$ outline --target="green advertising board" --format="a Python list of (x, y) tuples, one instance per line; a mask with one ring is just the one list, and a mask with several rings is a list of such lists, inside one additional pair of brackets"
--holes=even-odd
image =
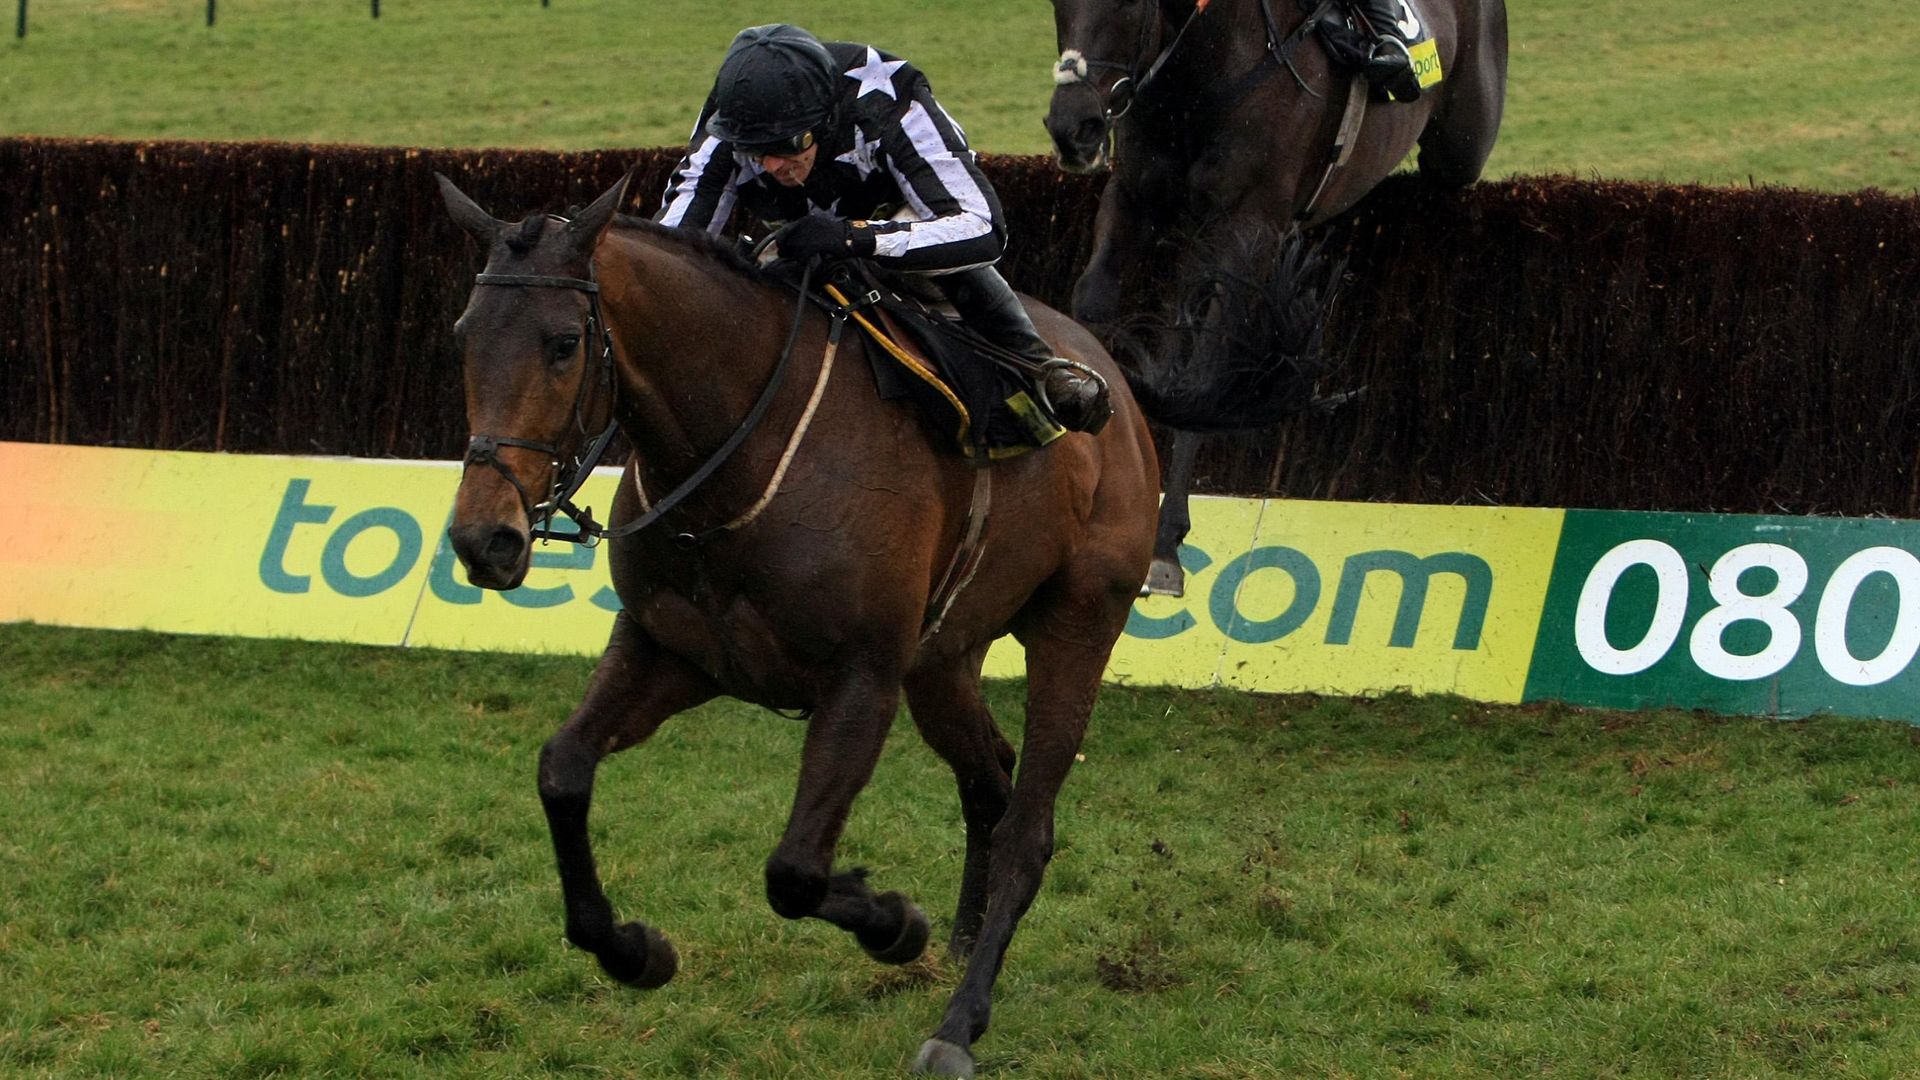
[(1567, 511), (1524, 696), (1619, 708), (1682, 706), (1734, 713), (1802, 716), (1819, 712), (1920, 719), (1920, 675), (1912, 667), (1920, 637), (1920, 523), (1894, 520)]

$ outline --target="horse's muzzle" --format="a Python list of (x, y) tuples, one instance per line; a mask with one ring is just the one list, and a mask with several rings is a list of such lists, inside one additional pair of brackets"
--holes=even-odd
[(449, 529), (449, 538), (455, 553), (467, 571), (470, 583), (477, 587), (503, 591), (519, 587), (529, 571), (531, 552), (528, 533), (504, 523), (474, 525), (456, 525)]
[(1057, 99), (1050, 108), (1044, 123), (1055, 147), (1056, 162), (1063, 171), (1076, 174), (1098, 173), (1107, 167), (1109, 124), (1103, 115), (1080, 108), (1064, 107)]

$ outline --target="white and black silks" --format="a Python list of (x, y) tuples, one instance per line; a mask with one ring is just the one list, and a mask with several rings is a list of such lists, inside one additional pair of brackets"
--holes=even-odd
[[(1005, 230), (1001, 205), (959, 126), (936, 101), (925, 77), (908, 63), (864, 44), (828, 42), (827, 47), (841, 73), (834, 115), (815, 134), (819, 151), (810, 175), (801, 187), (782, 187), (752, 158), (705, 130), (715, 106), (711, 95), (703, 108), (687, 152), (674, 171), (655, 220), (664, 225), (724, 231), (737, 208), (762, 221), (789, 221), (819, 210), (846, 220), (866, 220), (875, 242), (874, 263), (905, 273), (938, 274), (993, 264), (1004, 252)], [(877, 220), (905, 207), (910, 212), (892, 220)]]

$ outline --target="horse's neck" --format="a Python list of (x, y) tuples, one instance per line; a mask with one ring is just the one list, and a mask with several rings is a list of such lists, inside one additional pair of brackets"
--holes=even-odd
[(751, 409), (776, 363), (794, 312), (791, 298), (753, 280), (711, 253), (638, 230), (613, 230), (596, 256), (607, 317), (621, 349), (620, 396), (623, 428), (642, 455), (670, 470), (701, 459), (727, 438)]
[(1255, 64), (1262, 61), (1267, 50), (1268, 28), (1264, 7), (1270, 5), (1280, 34), (1288, 33), (1303, 16), (1295, 0), (1229, 0), (1216, 3), (1194, 24), (1193, 35), (1197, 38), (1192, 74), (1215, 83), (1239, 78)]
[[(1146, 110), (1162, 124), (1185, 129), (1197, 122), (1205, 123), (1213, 117), (1192, 115), (1192, 104), (1205, 101), (1224, 86), (1242, 77), (1265, 59), (1267, 27), (1260, 0), (1213, 0), (1212, 4), (1189, 24), (1184, 16), (1165, 18), (1162, 47), (1173, 42), (1184, 26), (1187, 34), (1168, 56), (1163, 69), (1155, 76), (1156, 90), (1142, 98), (1163, 103), (1164, 108)], [(1295, 0), (1266, 0), (1275, 4), (1275, 14), (1283, 33), (1297, 20), (1287, 16), (1299, 14)]]
[[(1121, 135), (1133, 145), (1129, 156), (1158, 155), (1162, 161), (1135, 160), (1134, 166), (1150, 173), (1181, 172), (1193, 161), (1209, 154), (1223, 127), (1245, 120), (1245, 111), (1256, 90), (1277, 78), (1292, 81), (1268, 53), (1269, 27), (1262, 3), (1270, 4), (1279, 35), (1289, 35), (1306, 16), (1296, 0), (1214, 0), (1188, 27), (1186, 36), (1171, 53), (1151, 92), (1142, 95), (1142, 107), (1131, 112)], [(1179, 33), (1177, 23), (1167, 32)]]

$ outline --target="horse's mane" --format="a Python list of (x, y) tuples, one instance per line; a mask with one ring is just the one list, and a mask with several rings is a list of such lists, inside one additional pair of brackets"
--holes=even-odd
[[(654, 238), (718, 261), (731, 269), (758, 281), (767, 273), (732, 241), (698, 229), (667, 227), (641, 216), (619, 213), (614, 216), (613, 226), (647, 233)], [(504, 234), (503, 239), (516, 255), (524, 256), (535, 248), (549, 223), (568, 219), (548, 214), (534, 214)]]
[(717, 260), (730, 268), (757, 280), (766, 274), (735, 242), (700, 229), (668, 227), (644, 217), (621, 213), (615, 215), (613, 226), (643, 232), (653, 237)]

